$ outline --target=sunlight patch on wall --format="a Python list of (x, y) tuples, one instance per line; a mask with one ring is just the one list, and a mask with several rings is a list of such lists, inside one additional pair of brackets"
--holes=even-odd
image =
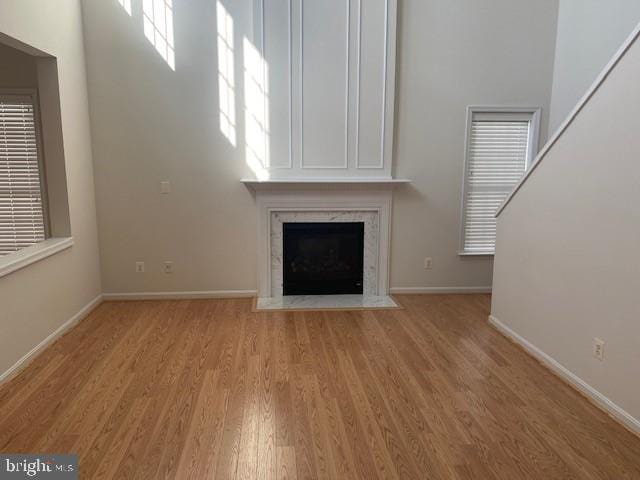
[(133, 0), (117, 0), (118, 2), (123, 8), (127, 13), (130, 17), (132, 14), (132, 6), (131, 1)]
[(118, 0), (118, 2), (131, 17), (132, 14), (132, 7), (131, 0)]
[(236, 146), (236, 126), (235, 93), (234, 31), (233, 20), (225, 8), (219, 0), (217, 3), (217, 37), (218, 59), (218, 70), (220, 125), (220, 130), (234, 147)]
[(262, 55), (248, 39), (244, 38), (244, 75), (245, 111), (246, 162), (259, 180), (269, 178), (269, 173), (267, 169), (269, 165), (269, 117), (268, 76), (268, 66)]
[(173, 70), (175, 70), (175, 59), (174, 40), (173, 19), (172, 0), (144, 0), (143, 6), (144, 24), (144, 32), (146, 37), (169, 66)]

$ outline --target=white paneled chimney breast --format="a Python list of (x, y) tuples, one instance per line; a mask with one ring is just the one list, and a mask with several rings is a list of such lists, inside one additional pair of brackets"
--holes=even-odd
[(282, 179), (391, 178), (395, 82), (396, 0), (254, 0), (254, 37), (251, 42), (245, 42), (245, 88), (248, 92), (246, 109), (247, 161), (257, 180), (267, 181)]
[[(390, 221), (393, 187), (410, 181), (392, 177), (393, 127), (395, 92), (396, 0), (254, 0), (254, 39), (245, 43), (245, 66), (247, 162), (254, 175), (241, 181), (255, 190), (258, 207), (258, 309), (301, 308), (387, 308), (397, 306), (389, 296), (389, 261)], [(349, 222), (363, 225), (363, 238), (355, 285), (361, 294), (288, 294), (316, 281), (316, 291), (332, 288), (330, 277), (320, 278), (314, 272), (319, 262), (342, 266), (350, 264), (346, 247), (326, 247), (326, 233), (318, 229), (321, 223), (330, 231), (343, 229), (328, 224)], [(316, 250), (314, 254), (300, 253), (294, 262), (282, 238), (284, 224), (307, 223), (286, 229), (317, 232), (305, 245)], [(291, 288), (287, 275), (303, 278)], [(340, 276), (323, 265), (322, 274)], [(300, 268), (301, 257), (310, 263)], [(309, 278), (299, 272), (305, 267)]]

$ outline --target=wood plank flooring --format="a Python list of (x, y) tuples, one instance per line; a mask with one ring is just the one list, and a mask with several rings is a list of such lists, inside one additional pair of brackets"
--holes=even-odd
[(75, 452), (80, 458), (80, 478), (155, 479), (377, 479), (640, 479), (640, 441), (486, 324), (491, 297), (484, 295), (398, 296), (405, 310), (337, 312), (251, 312), (251, 299), (103, 303), (92, 314), (42, 354), (18, 376), (0, 387), (0, 452)]

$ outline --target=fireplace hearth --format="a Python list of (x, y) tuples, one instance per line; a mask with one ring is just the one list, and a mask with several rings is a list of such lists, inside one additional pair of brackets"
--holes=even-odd
[(283, 295), (318, 295), (363, 294), (364, 234), (364, 222), (347, 222), (316, 223), (298, 222), (294, 223), (283, 223)]

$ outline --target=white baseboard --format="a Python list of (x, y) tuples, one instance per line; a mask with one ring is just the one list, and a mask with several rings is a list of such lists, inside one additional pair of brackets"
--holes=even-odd
[(491, 285), (486, 287), (393, 287), (389, 290), (391, 294), (468, 294), (491, 293), (492, 289)]
[[(248, 298), (257, 296), (257, 290), (220, 290), (218, 291), (187, 291), (165, 292), (141, 292), (119, 293), (104, 293), (102, 298), (106, 301), (141, 300), (168, 300), (191, 299), (213, 299)], [(492, 288), (490, 287), (394, 287), (390, 289), (390, 294), (462, 294), (485, 293), (491, 293)]]
[(0, 383), (4, 382), (8, 380), (18, 373), (30, 363), (35, 357), (56, 340), (91, 313), (102, 301), (102, 295), (99, 295), (86, 305), (78, 312), (65, 322), (41, 342), (22, 357), (10, 368), (0, 375)]
[(552, 371), (567, 382), (614, 418), (636, 434), (640, 436), (640, 421), (634, 417), (576, 375), (563, 366), (550, 356), (531, 343), (501, 322), (495, 316), (489, 316), (489, 323), (501, 333), (518, 344)]
[(167, 292), (144, 292), (122, 293), (103, 293), (103, 299), (112, 301), (133, 300), (168, 300), (191, 299), (204, 299), (245, 298), (254, 297), (258, 294), (256, 290), (223, 290), (219, 291), (189, 291)]

